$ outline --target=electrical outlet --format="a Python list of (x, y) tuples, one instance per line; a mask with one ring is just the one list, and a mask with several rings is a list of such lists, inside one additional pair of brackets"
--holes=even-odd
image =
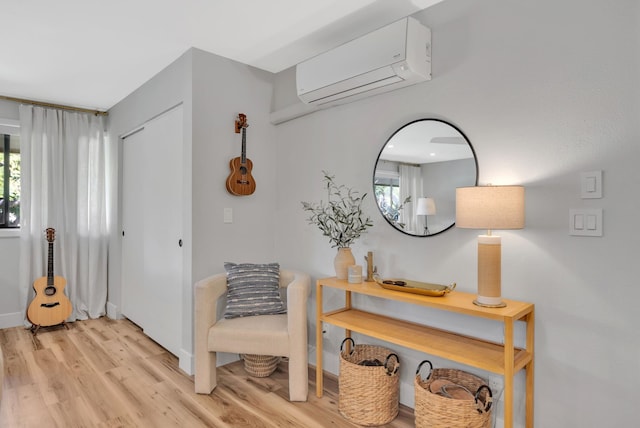
[(489, 386), (492, 392), (493, 397), (493, 401), (496, 403), (501, 400), (502, 392), (504, 388), (504, 379), (501, 375), (490, 374), (488, 378)]

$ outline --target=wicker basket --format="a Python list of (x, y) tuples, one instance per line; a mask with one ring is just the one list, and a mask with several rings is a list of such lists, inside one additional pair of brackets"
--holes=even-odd
[[(339, 389), (339, 411), (347, 419), (360, 425), (369, 426), (383, 425), (391, 421), (397, 416), (399, 408), (399, 359), (397, 355), (389, 350), (382, 347), (370, 345), (356, 345), (351, 338), (347, 338), (341, 343), (340, 356)], [(346, 341), (351, 341), (351, 353), (342, 350)], [(372, 365), (362, 365), (363, 362)]]
[(268, 377), (275, 371), (280, 360), (280, 357), (263, 355), (244, 354), (242, 357), (244, 361), (244, 365), (245, 369), (250, 376), (257, 377)]
[[(434, 369), (430, 361), (424, 360), (417, 368), (415, 380), (415, 428), (491, 428), (491, 420), (492, 392), (483, 379), (461, 370), (453, 369)], [(454, 399), (441, 394), (432, 392), (430, 386), (436, 381), (445, 379), (461, 389), (469, 391), (469, 399)], [(426, 362), (430, 367), (430, 373), (424, 381), (420, 374), (421, 366)]]

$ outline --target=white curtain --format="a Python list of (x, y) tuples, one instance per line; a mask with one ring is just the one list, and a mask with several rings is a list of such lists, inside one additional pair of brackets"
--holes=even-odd
[(32, 285), (35, 279), (47, 275), (47, 242), (45, 238), (45, 228), (52, 227), (56, 230), (54, 246), (54, 274), (64, 277), (67, 283), (65, 291), (74, 308), (69, 321), (98, 317), (104, 315), (107, 295), (107, 256), (108, 246), (106, 166), (107, 140), (103, 116), (24, 105), (20, 108), (21, 142), (21, 223), (20, 285), (23, 304), (27, 306), (34, 296)]
[(417, 222), (417, 217), (415, 213), (418, 198), (422, 196), (422, 187), (421, 167), (404, 164), (400, 164), (399, 167), (400, 204), (408, 197), (411, 196), (411, 202), (406, 204), (400, 212), (399, 221), (405, 224), (404, 231), (411, 233), (417, 233), (419, 228)]

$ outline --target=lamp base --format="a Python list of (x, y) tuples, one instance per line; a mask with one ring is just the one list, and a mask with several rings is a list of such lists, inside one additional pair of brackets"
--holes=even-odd
[(478, 291), (477, 296), (473, 303), (479, 306), (493, 308), (498, 308), (506, 306), (501, 297), (501, 240), (500, 236), (494, 235), (480, 235), (478, 238)]
[(478, 306), (490, 308), (502, 308), (507, 306), (506, 303), (502, 302), (494, 304), (480, 302), (478, 299), (474, 299), (472, 303)]

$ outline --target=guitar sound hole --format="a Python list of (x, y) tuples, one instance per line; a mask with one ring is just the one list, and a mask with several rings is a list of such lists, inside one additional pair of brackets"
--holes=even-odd
[(247, 168), (245, 166), (241, 166), (240, 168), (240, 172), (243, 176), (244, 175), (247, 173)]
[(56, 292), (56, 288), (52, 286), (49, 286), (44, 289), (44, 294), (48, 296), (51, 296), (55, 294)]

